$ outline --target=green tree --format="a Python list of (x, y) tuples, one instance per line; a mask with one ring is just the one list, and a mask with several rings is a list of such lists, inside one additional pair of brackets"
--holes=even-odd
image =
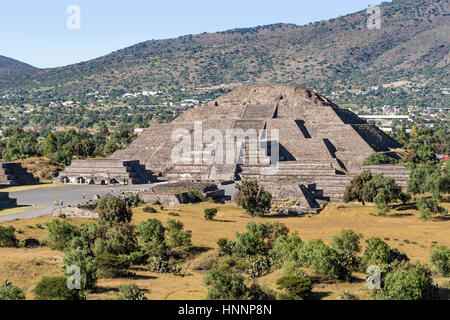
[(55, 219), (45, 224), (47, 227), (47, 243), (51, 249), (64, 250), (69, 244), (73, 238), (80, 236), (80, 232), (79, 228), (64, 221), (62, 221)]
[(264, 188), (258, 185), (257, 181), (244, 180), (241, 186), (238, 186), (238, 192), (234, 199), (237, 205), (241, 206), (252, 216), (262, 216), (269, 211), (272, 198), (272, 195), (264, 190)]
[(373, 177), (370, 171), (366, 170), (367, 171), (364, 171), (360, 174), (356, 175), (352, 180), (349, 186), (346, 187), (344, 194), (344, 202), (358, 201), (365, 205), (365, 203), (362, 192), (364, 187)]
[(99, 219), (111, 225), (113, 225), (117, 223), (130, 222), (132, 217), (132, 213), (125, 200), (115, 197), (109, 194), (100, 198), (97, 204), (96, 210), (99, 214)]
[(417, 207), (419, 211), (419, 218), (423, 220), (425, 220), (429, 219), (433, 217), (433, 215), (446, 213), (448, 211), (443, 207), (441, 205), (440, 207), (436, 199), (424, 197), (418, 197), (416, 203)]
[(374, 198), (381, 192), (383, 193), (386, 198), (387, 204), (400, 198), (399, 197), (401, 192), (401, 188), (396, 184), (394, 179), (386, 177), (380, 174), (379, 175), (375, 175), (372, 179), (365, 184), (362, 190), (362, 195), (364, 200), (368, 202), (374, 202)]
[(449, 248), (445, 246), (438, 246), (432, 250), (430, 257), (431, 262), (435, 268), (437, 273), (444, 277), (450, 277), (450, 248)]
[(4, 227), (0, 225), (0, 247), (17, 247), (19, 243), (19, 241), (16, 236), (15, 233), (15, 228), (11, 226), (8, 227)]
[(332, 237), (332, 247), (340, 256), (341, 263), (347, 268), (357, 269), (359, 265), (359, 260), (358, 255), (361, 251), (360, 239), (364, 238), (361, 234), (357, 234), (351, 230), (342, 230), (340, 234)]
[(74, 249), (67, 252), (63, 262), (64, 262), (64, 266), (63, 271), (68, 276), (69, 267), (76, 266), (80, 268), (81, 280), (81, 289), (84, 290), (93, 289), (97, 281), (97, 264), (94, 257), (90, 251), (81, 249)]
[(277, 280), (276, 284), (280, 290), (285, 290), (287, 294), (280, 295), (280, 299), (285, 300), (303, 300), (307, 299), (310, 295), (312, 290), (312, 283), (309, 277), (300, 275), (289, 274), (284, 276)]
[(47, 137), (44, 141), (42, 146), (43, 154), (48, 156), (51, 155), (57, 151), (57, 142), (55, 136), (51, 133), (49, 133)]
[(378, 265), (382, 270), (386, 270), (389, 264), (393, 263), (395, 261), (409, 261), (409, 258), (405, 254), (401, 252), (396, 249), (391, 249), (388, 244), (379, 238), (373, 238), (366, 239), (366, 249), (362, 258), (361, 262), (363, 267), (366, 268), (372, 265)]
[(378, 296), (379, 299), (388, 300), (432, 300), (436, 295), (436, 288), (433, 282), (430, 274), (426, 274), (422, 272), (419, 272), (413, 269), (407, 270), (400, 270), (388, 273), (384, 281), (384, 286), (381, 292)]
[(240, 233), (236, 233), (236, 241), (233, 247), (233, 254), (240, 257), (247, 257), (257, 255), (267, 255), (272, 248), (274, 243), (278, 237), (287, 235), (289, 231), (287, 227), (283, 224), (277, 222), (275, 223), (249, 223), (246, 227), (248, 232)]
[(373, 165), (392, 164), (397, 164), (399, 160), (393, 159), (395, 158), (390, 157), (384, 153), (373, 153), (370, 155), (364, 160), (363, 165), (366, 166)]
[(207, 220), (213, 220), (215, 215), (217, 214), (218, 210), (217, 208), (208, 208), (204, 210), (204, 218)]
[(244, 278), (242, 275), (230, 271), (225, 269), (211, 269), (206, 275), (204, 279), (204, 283), (209, 286), (207, 295), (206, 299), (211, 300), (241, 300), (245, 297), (247, 289), (244, 283)]

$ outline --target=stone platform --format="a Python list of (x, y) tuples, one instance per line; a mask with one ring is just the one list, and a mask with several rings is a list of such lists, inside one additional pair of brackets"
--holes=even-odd
[(64, 171), (60, 172), (58, 176), (53, 179), (54, 183), (73, 184), (87, 184), (110, 185), (118, 184), (122, 185), (133, 184), (143, 184), (155, 181), (155, 177), (148, 171), (136, 160), (102, 159), (91, 159), (89, 160), (73, 160), (70, 166), (66, 167)]

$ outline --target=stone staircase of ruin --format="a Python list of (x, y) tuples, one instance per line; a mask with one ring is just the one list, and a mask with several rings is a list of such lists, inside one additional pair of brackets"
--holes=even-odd
[(39, 183), (39, 179), (35, 177), (24, 168), (22, 167), (20, 163), (4, 163), (0, 162), (0, 185), (16, 186), (23, 185), (31, 185)]

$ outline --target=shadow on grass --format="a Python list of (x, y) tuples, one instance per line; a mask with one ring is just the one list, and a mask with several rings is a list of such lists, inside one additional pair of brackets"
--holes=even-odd
[(414, 203), (411, 203), (407, 204), (402, 204), (394, 205), (393, 204), (392, 209), (399, 211), (412, 210), (417, 210), (416, 204)]
[(127, 276), (127, 279), (138, 280), (153, 280), (158, 278), (154, 276), (145, 275), (131, 274)]
[(219, 222), (228, 223), (233, 223), (237, 221), (231, 220), (223, 220), (215, 219), (211, 221)]
[(214, 249), (210, 247), (198, 246), (193, 246), (189, 251), (189, 253), (193, 255), (198, 255), (207, 252), (211, 250), (213, 250)]
[(312, 292), (309, 297), (308, 300), (321, 300), (326, 297), (330, 296), (332, 293), (333, 292), (324, 291), (322, 292)]

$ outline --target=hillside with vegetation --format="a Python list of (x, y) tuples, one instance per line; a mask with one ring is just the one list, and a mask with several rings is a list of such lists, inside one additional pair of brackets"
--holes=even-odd
[[(336, 98), (338, 103), (351, 103), (344, 93), (379, 86), (385, 91), (357, 101), (363, 103), (383, 98), (394, 103), (398, 100), (419, 104), (448, 105), (449, 97), (438, 91), (448, 86), (449, 72), (449, 61), (450, 5), (448, 0), (397, 0), (381, 4), (382, 25), (380, 30), (369, 30), (366, 25), (369, 15), (366, 10), (334, 19), (301, 26), (290, 24), (278, 24), (194, 35), (188, 35), (172, 39), (147, 41), (90, 61), (53, 69), (37, 69), (30, 73), (26, 71), (0, 76), (0, 93), (17, 94), (20, 98), (17, 102), (43, 102), (53, 99), (85, 100), (88, 93), (97, 91), (119, 96), (124, 93), (145, 90), (162, 90), (166, 92), (178, 88), (215, 90), (224, 84), (226, 89), (245, 83), (291, 83), (302, 84), (328, 95), (339, 92)], [(391, 99), (392, 91), (396, 91), (395, 97)]]
[(3, 56), (0, 55), (0, 81), (8, 81), (10, 77), (14, 77), (19, 74), (22, 76), (25, 74), (35, 71), (38, 71), (38, 69), (32, 66), (22, 62)]

